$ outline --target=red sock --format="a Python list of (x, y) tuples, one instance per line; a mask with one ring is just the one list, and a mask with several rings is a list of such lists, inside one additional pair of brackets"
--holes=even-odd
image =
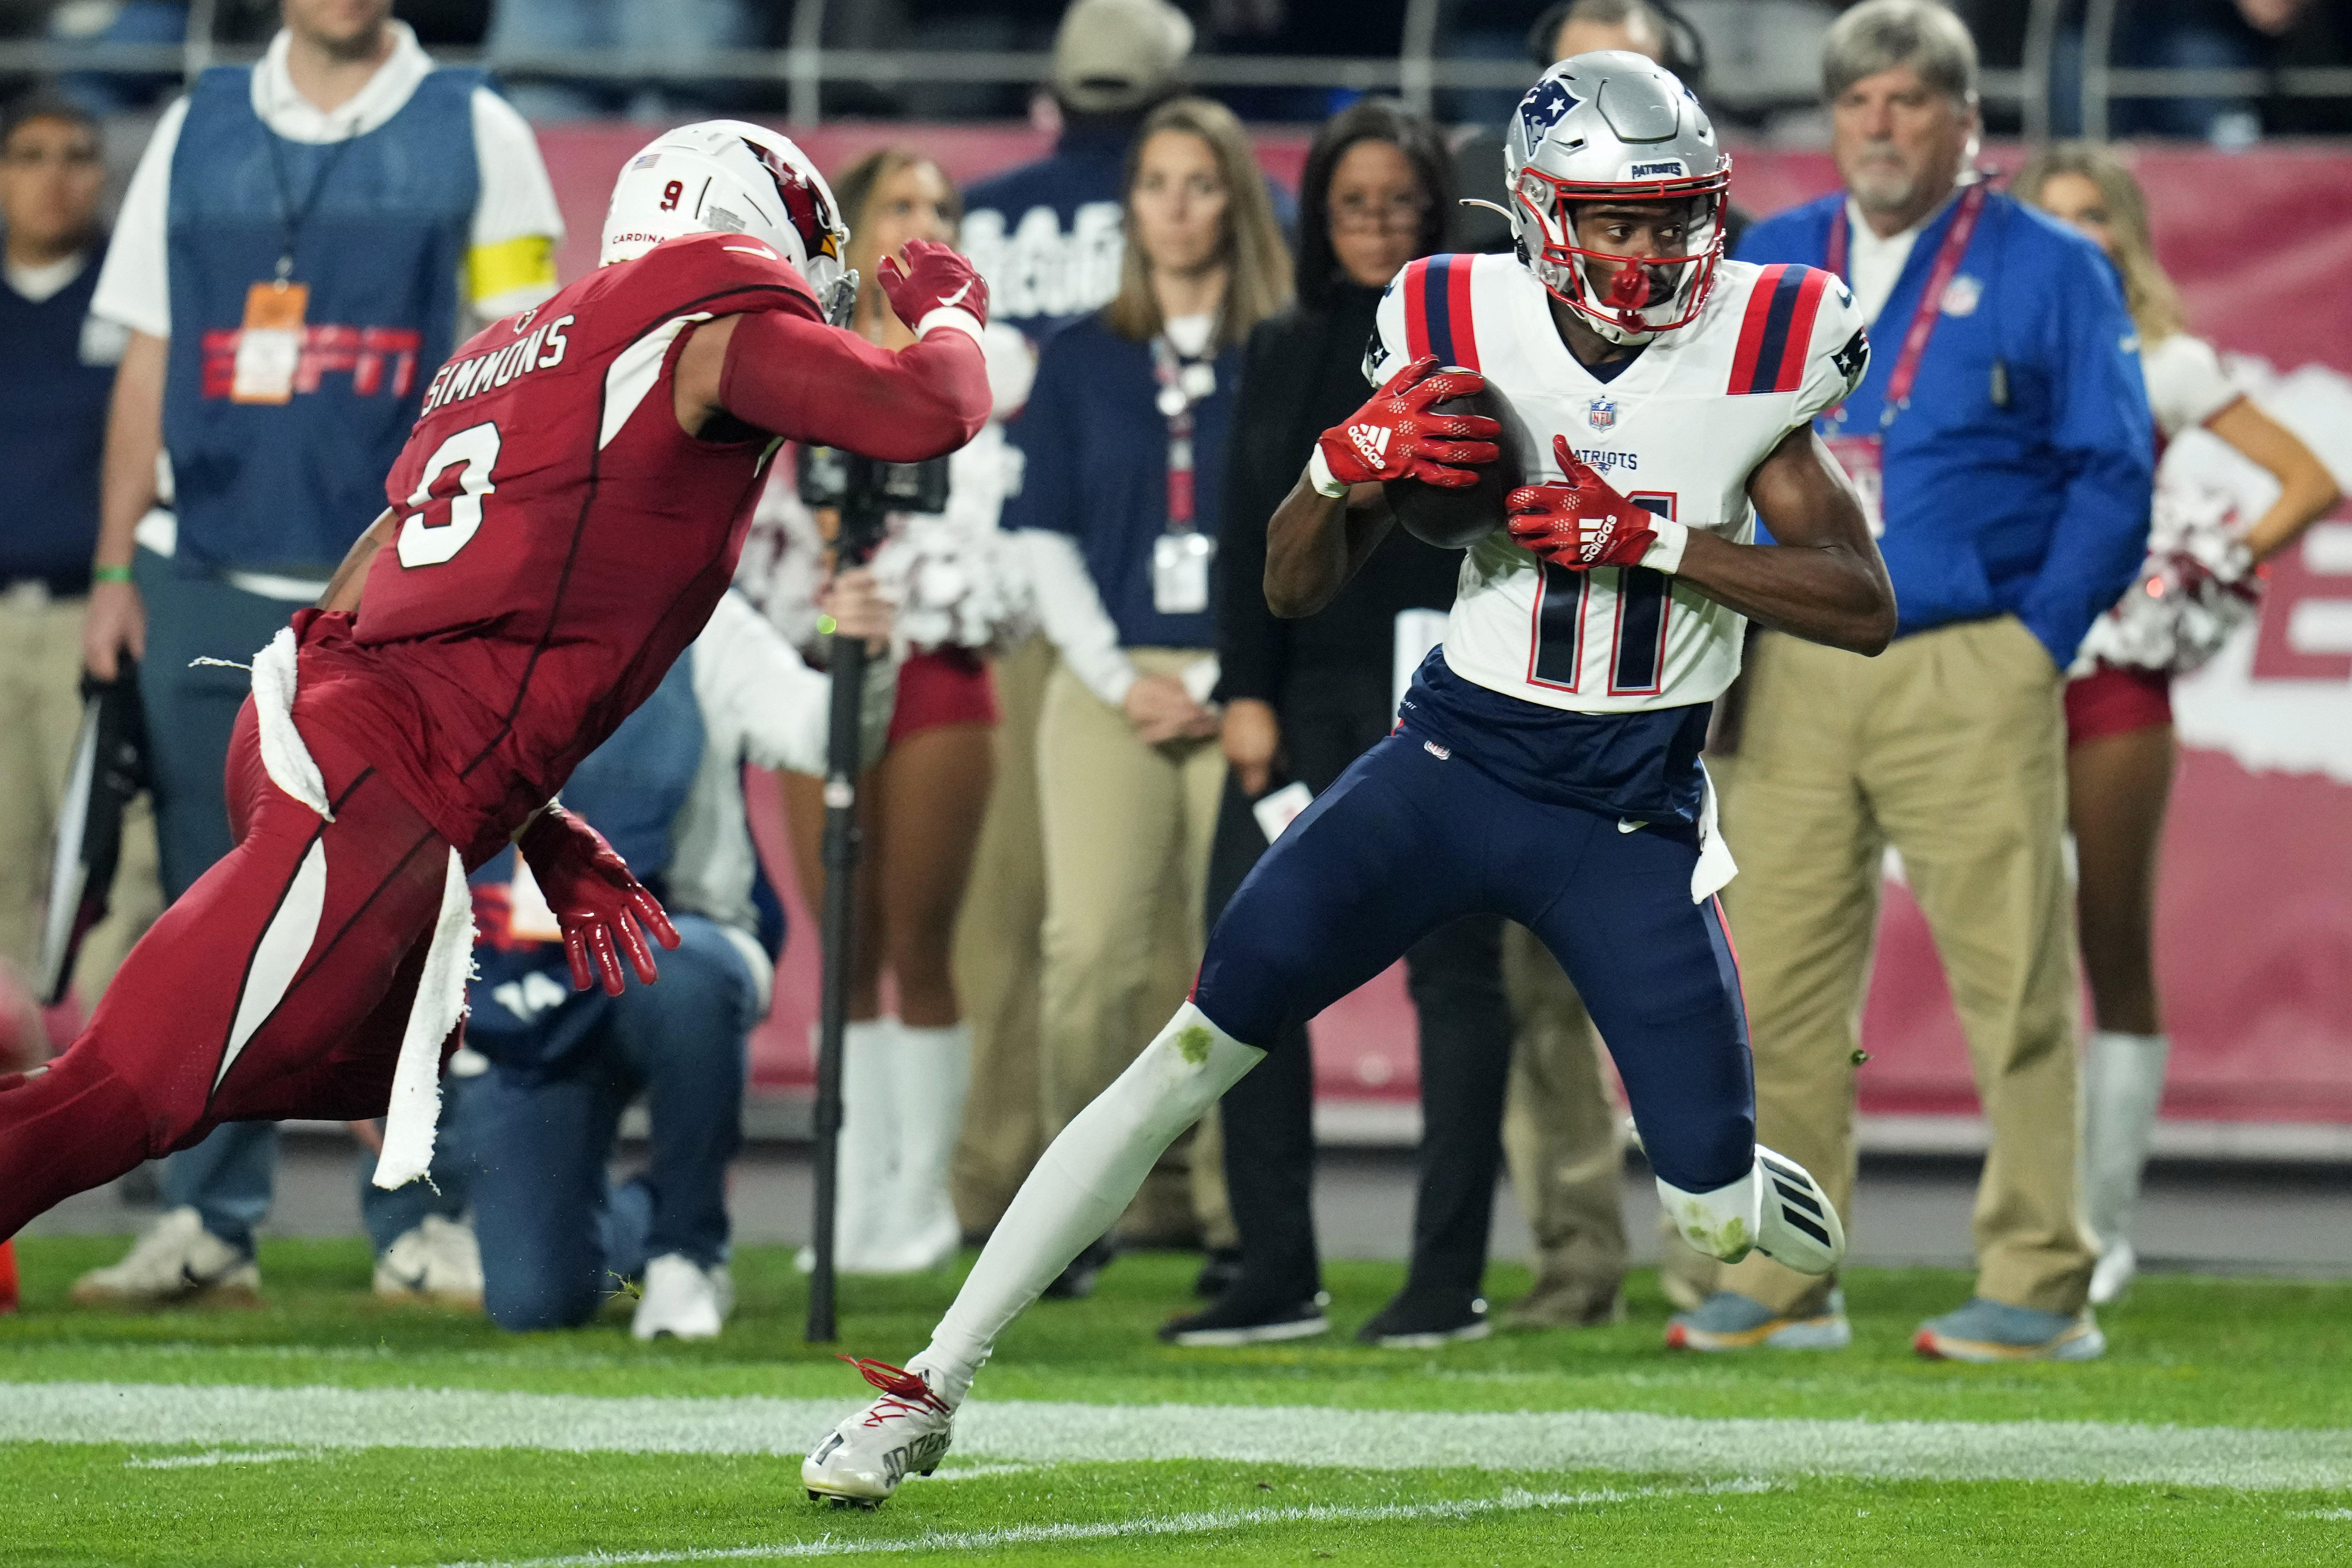
[(19, 1301), (19, 1285), (14, 1247), (14, 1239), (0, 1240), (0, 1314), (15, 1312)]

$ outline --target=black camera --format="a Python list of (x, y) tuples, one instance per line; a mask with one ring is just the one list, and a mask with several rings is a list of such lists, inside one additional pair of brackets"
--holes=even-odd
[(945, 511), (949, 495), (949, 458), (943, 457), (915, 463), (886, 463), (834, 447), (803, 447), (799, 454), (797, 489), (803, 505), (840, 510), (845, 523), (853, 515), (877, 518), (887, 512), (936, 513)]

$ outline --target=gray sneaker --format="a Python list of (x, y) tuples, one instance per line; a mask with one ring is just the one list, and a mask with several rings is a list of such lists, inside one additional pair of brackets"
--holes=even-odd
[(2027, 1361), (2086, 1361), (2102, 1356), (2105, 1341), (2088, 1307), (2078, 1314), (2054, 1312), (1972, 1298), (1960, 1308), (1923, 1323), (1915, 1337), (1914, 1349), (1924, 1357), (1977, 1363)]
[(1671, 1317), (1665, 1341), (1668, 1348), (1709, 1352), (1729, 1352), (1761, 1347), (1786, 1350), (1832, 1350), (1847, 1348), (1853, 1338), (1841, 1289), (1832, 1289), (1822, 1313), (1803, 1317), (1785, 1314), (1737, 1292), (1717, 1291), (1708, 1296), (1696, 1310)]

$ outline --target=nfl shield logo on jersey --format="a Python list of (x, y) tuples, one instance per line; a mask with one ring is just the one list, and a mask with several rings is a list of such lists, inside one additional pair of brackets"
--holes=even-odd
[(1616, 405), (1612, 398), (1601, 397), (1592, 399), (1589, 405), (1587, 416), (1590, 426), (1597, 432), (1605, 432), (1612, 428), (1616, 418)]

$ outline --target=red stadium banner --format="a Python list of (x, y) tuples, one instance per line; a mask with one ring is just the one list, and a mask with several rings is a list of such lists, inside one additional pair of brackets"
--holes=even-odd
[[(2200, 1121), (2352, 1123), (2352, 508), (2273, 563), (2261, 620), (2175, 694), (2183, 752), (2167, 829), (2158, 921), (2158, 972), (2175, 1043), (2165, 1113)], [(2302, 434), (2352, 490), (2352, 315), (2339, 304), (2346, 257), (2352, 256), (2352, 153), (2315, 147), (2268, 145), (2236, 154), (2195, 148), (2147, 149), (2137, 156), (2162, 260), (2182, 289), (2195, 331), (2213, 341), (2264, 407)], [(1863, 1110), (1879, 1115), (1969, 1115), (1976, 1106), (1966, 1051), (1924, 921), (1899, 882), (1889, 880), (1864, 1030), (1871, 1058), (1861, 1073)], [(1415, 1025), (1398, 971), (1332, 1007), (1315, 1026), (1318, 1093), (1332, 1099), (1412, 1100), (1417, 1089)], [(961, 183), (1044, 153), (1047, 139), (1024, 127), (859, 124), (824, 127), (801, 139), (819, 165), (832, 171), (884, 143), (922, 150)], [(619, 164), (650, 135), (642, 126), (581, 124), (541, 127), (541, 139), (570, 230), (560, 260), (567, 279), (593, 266), (605, 195)], [(793, 1089), (809, 1082), (808, 1025), (817, 997), (814, 925), (793, 900), (794, 936), (778, 976), (775, 1009), (755, 1041), (755, 1078), (764, 1089)], [(1826, 154), (1748, 148), (1736, 153), (1733, 199), (1750, 213), (1767, 214), (1831, 190), (1835, 177)], [(2215, 440), (2191, 434), (2169, 458), (2259, 509), (2267, 480)], [(1308, 133), (1287, 128), (1259, 135), (1260, 162), (1274, 177), (1295, 183)], [(755, 816), (771, 867), (785, 868), (772, 785), (754, 777)], [(2018, 150), (1995, 148), (1990, 163), (2014, 168)]]

